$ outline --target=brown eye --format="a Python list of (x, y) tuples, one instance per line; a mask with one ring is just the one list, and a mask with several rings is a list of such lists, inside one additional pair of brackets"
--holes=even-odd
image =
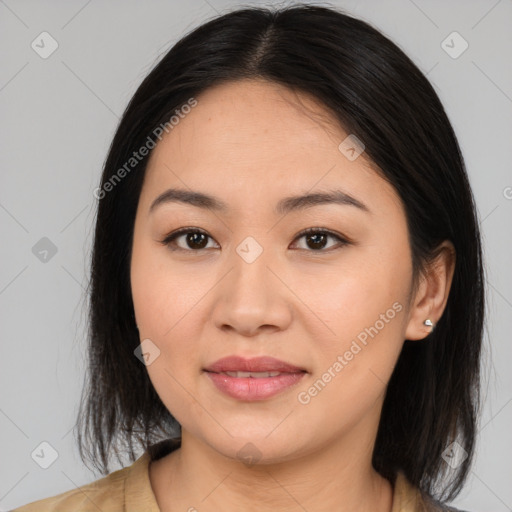
[[(208, 239), (212, 238), (204, 232), (196, 229), (184, 228), (172, 233), (161, 242), (164, 245), (169, 246), (171, 250), (199, 251), (207, 248)], [(175, 241), (182, 239), (184, 245), (180, 245)]]
[(185, 242), (189, 248), (196, 249), (202, 249), (206, 247), (207, 243), (207, 235), (201, 233), (193, 232), (185, 235)]
[(315, 250), (319, 249), (323, 249), (325, 246), (329, 235), (324, 234), (320, 233), (313, 233), (315, 234), (311, 234), (305, 235), (306, 244), (312, 243), (311, 244), (313, 245), (309, 245), (307, 246)]
[[(327, 252), (331, 250), (332, 246), (325, 250), (324, 250), (328, 242), (329, 238), (334, 239), (338, 241), (338, 248), (347, 244), (350, 243), (339, 235), (327, 230), (320, 228), (309, 228), (299, 234), (296, 238), (296, 240), (304, 238), (306, 242), (306, 250), (310, 249), (314, 252)], [(337, 248), (335, 243), (334, 249)]]

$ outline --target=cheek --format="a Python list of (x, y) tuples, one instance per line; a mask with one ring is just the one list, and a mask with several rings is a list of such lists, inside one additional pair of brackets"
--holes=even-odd
[(313, 280), (302, 288), (302, 295), (314, 313), (315, 365), (316, 372), (321, 375), (330, 372), (322, 381), (334, 382), (328, 386), (333, 392), (335, 388), (340, 397), (348, 398), (346, 391), (351, 390), (356, 393), (373, 389), (373, 395), (378, 394), (391, 375), (402, 346), (410, 268), (407, 251), (398, 251), (392, 247), (375, 255), (368, 251), (366, 257), (354, 253), (354, 257), (346, 258), (345, 265), (316, 283), (316, 288), (312, 286)]
[(181, 271), (171, 266), (170, 258), (166, 258), (165, 251), (160, 248), (152, 247), (148, 244), (142, 243), (134, 246), (131, 265), (131, 281), (132, 295), (137, 321), (142, 334), (146, 337), (152, 337), (162, 341), (170, 336), (179, 328), (181, 323), (186, 323), (188, 315), (199, 301), (204, 292), (200, 284), (195, 286), (186, 272)]
[(314, 363), (313, 368), (314, 372), (307, 385), (300, 388), (297, 396), (299, 403), (304, 404), (311, 415), (321, 417), (328, 410), (333, 424), (342, 425), (346, 428), (358, 422), (382, 398), (403, 344), (402, 334), (405, 308), (402, 296), (395, 290), (391, 291), (380, 283), (371, 279), (372, 272), (367, 272), (359, 280), (356, 275), (330, 290), (324, 298), (327, 305), (319, 315), (329, 327), (329, 330), (319, 323), (316, 329), (315, 344), (313, 355)]
[(398, 255), (393, 255), (391, 250), (374, 255), (371, 250), (348, 252), (340, 259), (341, 263), (328, 269), (314, 268), (310, 271), (306, 269), (300, 272), (300, 278), (296, 280), (293, 286), (294, 291), (306, 306), (315, 322), (315, 330), (329, 347), (334, 342), (350, 339), (358, 334), (364, 328), (374, 324), (382, 313), (389, 309), (397, 301), (403, 304), (407, 294), (409, 282), (409, 271), (407, 261)]
[[(205, 320), (198, 315), (203, 315), (200, 302), (211, 285), (211, 277), (197, 275), (195, 279), (172, 263), (165, 250), (151, 246), (150, 242), (142, 242), (134, 246), (131, 265), (131, 282), (133, 302), (141, 340), (150, 339), (159, 350), (159, 356), (146, 368), (156, 390), (168, 407), (182, 407), (179, 402), (184, 398), (182, 386), (191, 390), (201, 359), (201, 347), (193, 341), (201, 339), (201, 330)], [(183, 364), (184, 361), (191, 362), (190, 366)], [(169, 398), (173, 403), (167, 403)]]
[(193, 405), (193, 401), (182, 389), (193, 389), (195, 375), (191, 366), (184, 365), (182, 361), (199, 362), (198, 347), (190, 341), (200, 335), (192, 330), (197, 323), (192, 321), (193, 306), (200, 299), (201, 291), (195, 287), (191, 287), (190, 279), (182, 272), (173, 272), (162, 251), (141, 242), (134, 245), (131, 264), (131, 284), (134, 307), (141, 340), (149, 339), (158, 347), (159, 354), (147, 367), (148, 374), (154, 388), (167, 409), (180, 421)]

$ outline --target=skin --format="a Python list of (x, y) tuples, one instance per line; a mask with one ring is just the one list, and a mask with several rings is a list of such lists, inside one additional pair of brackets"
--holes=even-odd
[[(431, 331), (422, 323), (429, 317), (435, 324), (444, 311), (453, 274), (454, 254), (452, 245), (445, 242), (435, 263), (422, 277), (416, 290), (412, 288), (412, 264), (404, 209), (396, 191), (373, 170), (364, 153), (352, 162), (337, 147), (348, 136), (315, 99), (265, 81), (246, 80), (213, 87), (197, 98), (198, 104), (157, 145), (150, 157), (136, 216), (131, 265), (131, 283), (135, 312), (141, 341), (149, 338), (161, 352), (146, 370), (163, 403), (182, 426), (182, 448), (149, 465), (150, 482), (161, 510), (240, 511), (391, 511), (393, 488), (370, 464), (386, 386), (405, 340), (421, 340)], [(247, 357), (269, 355), (306, 369), (308, 373), (294, 386), (267, 400), (239, 401), (218, 391), (201, 369), (231, 353)], [(298, 400), (298, 394), (308, 390), (366, 328), (372, 326), (397, 302), (403, 307), (306, 405)], [(324, 204), (278, 216), (272, 208), (283, 197), (338, 188), (368, 205), (370, 213), (348, 205)], [(178, 202), (162, 204), (150, 213), (150, 204), (169, 187), (205, 192), (227, 202), (229, 211), (221, 213)], [(206, 249), (183, 235), (173, 242), (180, 251), (160, 243), (169, 233), (183, 227), (198, 228), (208, 234)], [(299, 232), (310, 227), (326, 228), (351, 241), (345, 245), (328, 236), (320, 249)], [(253, 237), (264, 250), (254, 262), (248, 264), (235, 250), (247, 236)], [(249, 442), (256, 446), (260, 458), (254, 465), (245, 464), (236, 453)]]

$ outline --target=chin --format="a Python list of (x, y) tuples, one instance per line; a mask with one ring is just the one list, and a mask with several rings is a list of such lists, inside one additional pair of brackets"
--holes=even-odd
[(257, 435), (251, 436), (247, 434), (231, 437), (227, 435), (221, 440), (209, 440), (208, 445), (220, 454), (231, 459), (237, 460), (249, 467), (251, 466), (276, 464), (294, 460), (300, 456), (298, 449), (297, 442), (294, 440), (294, 446), (286, 446), (286, 439), (297, 439), (290, 435), (282, 436), (277, 435), (272, 439), (273, 433), (269, 437), (268, 433), (273, 429), (267, 429), (265, 433)]

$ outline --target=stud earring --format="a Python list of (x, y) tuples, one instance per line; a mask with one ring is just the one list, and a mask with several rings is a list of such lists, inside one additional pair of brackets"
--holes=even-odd
[(424, 325), (431, 328), (431, 332), (432, 330), (433, 332), (434, 326), (433, 322), (429, 319), (427, 319), (424, 321)]

